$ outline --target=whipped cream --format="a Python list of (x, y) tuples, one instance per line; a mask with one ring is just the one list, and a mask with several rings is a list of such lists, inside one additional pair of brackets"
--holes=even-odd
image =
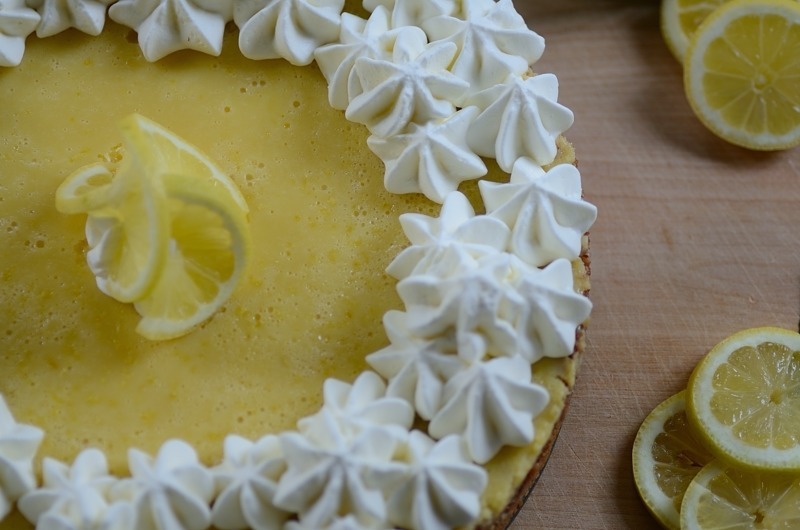
[(476, 360), (449, 380), (444, 388), (444, 405), (431, 421), (428, 430), (431, 436), (439, 438), (452, 434), (463, 436), (471, 459), (480, 464), (488, 462), (504, 445), (521, 446), (531, 442), (535, 434), (533, 420), (544, 408), (549, 400), (549, 393), (542, 387), (532, 382), (531, 365), (525, 358), (517, 356), (493, 358), (486, 361)]
[(282, 449), (287, 463), (287, 470), (280, 478), (274, 500), (278, 507), (297, 513), (302, 524), (310, 528), (321, 528), (328, 524), (344, 509), (363, 521), (386, 521), (386, 492), (394, 488), (403, 477), (404, 466), (393, 459), (400, 446), (392, 431), (378, 426), (354, 430), (348, 429), (324, 407), (313, 419), (315, 426), (306, 424), (305, 429), (315, 435), (307, 436), (297, 432), (287, 432), (280, 435)]
[(504, 82), (510, 76), (521, 76), (540, 58), (544, 50), (544, 39), (527, 27), (523, 18), (516, 11), (511, 0), (462, 0), (460, 16), (441, 15), (422, 22), (422, 27), (432, 41), (447, 41), (458, 45), (458, 55), (450, 70), (454, 74), (469, 83), (469, 94), (473, 94)]
[(25, 41), (28, 36), (35, 31), (41, 19), (40, 15), (34, 10), (26, 6), (25, 0), (0, 0), (0, 66), (5, 67), (17, 66), (21, 62), (25, 49)]
[(448, 42), (436, 42), (428, 44), (424, 32), (418, 28), (406, 27), (397, 34), (392, 52), (391, 60), (360, 57), (355, 62), (354, 69), (364, 91), (352, 99), (346, 110), (345, 116), (349, 120), (366, 125), (372, 134), (381, 137), (387, 137), (403, 132), (410, 123), (423, 123), (429, 120), (448, 117), (457, 110), (451, 100), (466, 92), (468, 84), (450, 73), (447, 68), (456, 54), (456, 46)]
[(2, 395), (0, 395), (0, 521), (10, 512), (14, 502), (36, 487), (36, 480), (33, 469), (33, 461), (44, 435), (43, 431), (35, 427), (17, 423), (10, 412)]
[(135, 510), (136, 530), (204, 530), (211, 525), (211, 511), (209, 506), (214, 494), (214, 479), (210, 471), (199, 463), (195, 450), (185, 442), (178, 440), (169, 440), (162, 445), (155, 458), (137, 449), (130, 449), (128, 455), (131, 478), (116, 485), (114, 493), (117, 498), (127, 499)]
[(144, 56), (147, 60), (153, 62), (179, 50), (190, 49), (217, 56), (221, 53), (224, 28), (230, 17), (234, 0), (120, 0), (109, 7), (109, 16), (114, 21), (134, 29), (138, 34), (138, 40)]
[[(355, 435), (367, 429), (381, 429), (398, 441), (402, 440), (413, 423), (414, 411), (405, 400), (386, 395), (386, 384), (377, 373), (366, 371), (360, 374), (352, 384), (333, 379), (326, 380), (323, 386), (324, 401), (321, 410), (317, 414), (298, 420), (298, 430), (311, 439), (328, 436), (328, 427), (323, 416), (330, 417), (336, 421), (340, 430), (347, 435)], [(317, 431), (322, 426), (322, 432)]]
[(322, 46), (315, 50), (314, 57), (328, 84), (328, 100), (334, 109), (345, 110), (352, 99), (363, 91), (360, 82), (353, 69), (356, 60), (361, 57), (388, 59), (398, 32), (390, 31), (391, 23), (391, 14), (380, 5), (367, 20), (349, 13), (342, 14), (339, 38), (338, 42)]
[(220, 530), (235, 530), (245, 528), (256, 530), (266, 530), (281, 527), (291, 514), (276, 507), (273, 502), (277, 486), (277, 482), (286, 467), (277, 436), (268, 435), (255, 442), (232, 434), (225, 438), (223, 463), (212, 469), (217, 495), (213, 505), (211, 523)]
[(543, 74), (524, 79), (513, 77), (508, 79), (506, 83), (489, 88), (468, 98), (468, 103), (480, 107), (482, 111), (472, 124), (468, 137), (470, 147), (479, 155), (496, 158), (500, 167), (507, 172), (511, 171), (516, 160), (521, 157), (531, 158), (540, 166), (551, 164), (557, 153), (556, 139), (572, 125), (574, 119), (571, 110), (557, 103), (558, 81), (552, 74)]
[(480, 505), (480, 497), (488, 481), (486, 470), (472, 462), (462, 439), (457, 436), (448, 436), (436, 442), (422, 432), (416, 430), (409, 433), (408, 446), (409, 473), (406, 479), (391, 496), (388, 503), (389, 519), (394, 525), (417, 530), (445, 530), (466, 524), (477, 518)]
[(239, 37), (240, 49), (245, 56), (252, 59), (266, 59), (283, 58), (295, 65), (306, 65), (312, 62), (315, 50), (321, 45), (335, 41), (339, 34), (339, 28), (344, 0), (237, 0), (234, 11), (234, 19), (240, 30)]
[(397, 286), (397, 291), (406, 307), (409, 329), (420, 338), (431, 339), (450, 331), (454, 331), (459, 355), (470, 361), (489, 355), (496, 356), (510, 356), (518, 352), (525, 337), (520, 337), (516, 331), (517, 324), (526, 310), (525, 301), (508, 280), (514, 273), (512, 256), (504, 253), (481, 258), (462, 272), (441, 278), (427, 274), (413, 275), (400, 281)]
[(44, 459), (42, 469), (43, 487), (23, 496), (18, 505), (20, 512), (33, 524), (40, 528), (55, 528), (67, 530), (89, 530), (99, 528), (133, 528), (133, 509), (128, 503), (112, 503), (109, 499), (109, 493), (117, 479), (109, 475), (106, 457), (99, 449), (86, 449), (79, 454), (71, 466), (49, 458)]
[(399, 280), (406, 278), (414, 274), (430, 274), (445, 277), (463, 268), (470, 258), (476, 259), (504, 251), (510, 238), (510, 231), (507, 225), (490, 216), (476, 216), (474, 209), (468, 199), (462, 193), (455, 191), (446, 196), (438, 218), (412, 213), (402, 214), (399, 220), (411, 245), (402, 251), (388, 266), (387, 273)]
[(451, 15), (455, 13), (457, 9), (457, 2), (454, 0), (364, 0), (363, 3), (364, 8), (371, 12), (379, 8), (384, 8), (391, 12), (392, 23), (392, 27), (414, 26), (418, 26), (424, 21), (437, 16), (447, 15)]
[(544, 357), (558, 358), (571, 355), (575, 348), (576, 330), (589, 316), (592, 307), (591, 300), (579, 293), (575, 292), (571, 261), (561, 258), (542, 269), (530, 268), (520, 261), (516, 263), (516, 269), (525, 271), (518, 275), (515, 285), (517, 292), (524, 298), (526, 305), (526, 317), (518, 321), (517, 335), (525, 339), (520, 342), (520, 354), (532, 363)]
[(467, 144), (467, 132), (479, 112), (478, 107), (469, 107), (458, 111), (449, 118), (429, 121), (422, 125), (411, 123), (407, 132), (386, 138), (371, 135), (368, 139), (368, 146), (385, 164), (384, 188), (393, 193), (422, 193), (431, 200), (441, 203), (447, 194), (456, 190), (461, 182), (478, 178), (486, 174), (487, 169), (481, 158), (472, 151)]
[(290, 521), (285, 525), (284, 530), (395, 530), (379, 521), (371, 521), (365, 522), (360, 520), (352, 515), (346, 516), (339, 516), (332, 518), (330, 522), (320, 527), (311, 525), (300, 521)]
[(511, 230), (509, 249), (529, 265), (543, 266), (559, 258), (576, 259), (580, 255), (583, 236), (596, 220), (597, 208), (582, 199), (581, 178), (578, 169), (573, 165), (559, 164), (546, 172), (530, 159), (521, 158), (514, 164), (509, 183), (504, 184), (485, 181), (479, 183), (482, 198), (490, 216), (502, 220)]
[(398, 397), (413, 405), (416, 412), (422, 419), (429, 421), (441, 407), (444, 386), (447, 380), (462, 368), (462, 363), (455, 354), (457, 350), (455, 339), (451, 334), (429, 340), (415, 336), (408, 327), (408, 314), (400, 311), (389, 311), (384, 317), (384, 326), (391, 344), (386, 347), (367, 356), (367, 363), (389, 382), (386, 392), (387, 396)]
[(95, 36), (101, 33), (105, 24), (107, 7), (117, 0), (27, 0), (28, 5), (37, 10), (41, 17), (40, 23), (36, 30), (37, 37), (46, 37), (54, 35), (69, 28), (75, 28), (85, 33)]

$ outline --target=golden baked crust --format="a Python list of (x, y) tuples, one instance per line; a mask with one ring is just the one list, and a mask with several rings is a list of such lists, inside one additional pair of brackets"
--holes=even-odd
[[(507, 447), (485, 466), (490, 473), (490, 481), (484, 493), (483, 505), (481, 517), (475, 528), (479, 530), (501, 530), (507, 528), (521, 509), (537, 482), (546, 465), (569, 407), (569, 402), (576, 380), (582, 357), (585, 352), (587, 320), (576, 331), (575, 350), (571, 356), (560, 359), (543, 359), (532, 366), (534, 381), (548, 388), (551, 398), (546, 409), (535, 420), (535, 440), (523, 448)], [(573, 261), (573, 274), (575, 290), (589, 296), (591, 268), (589, 237), (588, 232), (583, 239), (580, 259)], [(559, 149), (558, 156), (551, 166), (563, 163), (578, 165), (573, 145), (561, 135), (557, 142)]]

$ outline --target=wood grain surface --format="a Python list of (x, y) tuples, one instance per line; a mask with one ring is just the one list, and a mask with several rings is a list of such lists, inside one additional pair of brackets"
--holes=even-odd
[(682, 69), (663, 42), (659, 29), (659, 3), (654, 0), (516, 0), (517, 8), (548, 44), (543, 58), (534, 66), (537, 72), (554, 72), (560, 79), (560, 101), (576, 112), (575, 124), (567, 134), (577, 149), (586, 197), (599, 207), (599, 219), (591, 231), (593, 314), (589, 330), (589, 346), (568, 415), (549, 462), (536, 488), (511, 527), (515, 529), (638, 529), (658, 527), (638, 498), (632, 478), (630, 451), (639, 424), (655, 405), (683, 388), (694, 365), (713, 345), (733, 332), (750, 327), (773, 325), (797, 330), (800, 316), (800, 148), (778, 153), (757, 153), (738, 148), (712, 136), (694, 117), (682, 91)]

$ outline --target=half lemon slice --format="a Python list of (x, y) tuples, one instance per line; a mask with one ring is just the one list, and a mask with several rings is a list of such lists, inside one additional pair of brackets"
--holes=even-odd
[(790, 0), (737, 0), (725, 4), (715, 11), (701, 24), (689, 46), (684, 63), (684, 83), (687, 96), (696, 115), (712, 132), (731, 143), (757, 150), (781, 150), (800, 144), (800, 20), (800, 3)]

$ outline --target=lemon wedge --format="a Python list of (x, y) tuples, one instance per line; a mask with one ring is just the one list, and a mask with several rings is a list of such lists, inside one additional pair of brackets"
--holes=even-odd
[(719, 461), (714, 461), (702, 469), (687, 488), (681, 511), (681, 528), (688, 530), (757, 529), (800, 528), (800, 476), (749, 471), (727, 466)]
[(633, 445), (633, 472), (635, 484), (642, 500), (651, 512), (666, 529), (675, 530), (680, 529), (680, 508), (684, 494), (689, 484), (702, 467), (713, 459), (690, 427), (685, 412), (685, 392), (682, 391), (659, 404), (645, 419), (638, 432)]
[(170, 221), (170, 238), (165, 265), (153, 290), (144, 298), (135, 302), (135, 308), (142, 317), (136, 331), (150, 340), (165, 340), (184, 335), (213, 315), (232, 293), (249, 259), (250, 248), (249, 233), (243, 213), (229, 195), (220, 193), (209, 181), (167, 173), (164, 177)]
[(87, 261), (101, 291), (121, 302), (132, 303), (143, 318), (137, 328), (138, 333), (152, 340), (165, 340), (186, 334), (214, 314), (230, 296), (241, 277), (250, 253), (246, 202), (234, 182), (198, 149), (162, 126), (135, 113), (121, 121), (124, 151), (121, 165), (92, 164), (82, 167), (65, 179), (56, 192), (56, 207), (61, 213), (87, 213), (86, 234), (89, 246)]
[(684, 82), (686, 94), (694, 112), (712, 132), (731, 143), (756, 150), (781, 150), (800, 144), (800, 20), (800, 3), (790, 0), (736, 0), (720, 6), (699, 26), (687, 50), (684, 65)]
[(703, 358), (693, 371), (687, 388), (686, 405), (687, 416), (705, 444), (716, 456), (731, 464), (746, 468), (774, 471), (800, 471), (800, 333), (768, 327), (751, 329), (734, 334), (717, 345)]
[(661, 4), (660, 17), (661, 32), (668, 47), (672, 53), (679, 61), (683, 62), (690, 40), (701, 23), (718, 7), (730, 0), (663, 0)]

